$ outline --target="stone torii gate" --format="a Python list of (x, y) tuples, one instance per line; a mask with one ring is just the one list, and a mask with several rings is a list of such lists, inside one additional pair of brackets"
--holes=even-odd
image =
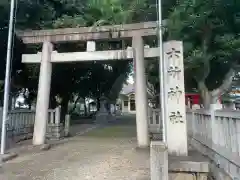
[[(25, 44), (43, 43), (42, 53), (34, 54), (24, 54), (22, 57), (22, 63), (41, 63), (38, 89), (37, 102), (35, 121), (33, 143), (35, 145), (40, 145), (45, 143), (45, 137), (48, 114), (48, 110), (50, 89), (52, 69), (52, 63), (58, 63), (82, 61), (88, 61), (126, 59), (134, 59), (135, 65), (135, 77), (136, 117), (137, 133), (138, 147), (145, 147), (149, 146), (148, 126), (148, 117), (147, 113), (148, 109), (145, 72), (144, 62), (144, 58), (159, 57), (159, 52), (158, 48), (144, 48), (143, 36), (157, 36), (157, 22), (147, 22), (142, 23), (121, 25), (109, 26), (103, 26), (92, 29), (92, 27), (87, 27), (49, 30), (25, 31), (20, 31), (16, 34), (22, 39)], [(182, 107), (175, 112), (169, 111), (169, 117), (167, 120), (167, 135), (168, 147), (170, 152), (185, 155), (187, 154), (187, 142), (186, 129), (185, 114), (184, 85), (183, 74), (182, 72), (180, 80), (183, 85), (175, 86), (181, 88), (181, 93), (179, 95), (181, 102), (169, 101), (169, 103), (175, 103), (174, 108)], [(52, 43), (57, 42), (88, 41), (90, 41), (126, 38), (132, 38), (132, 48), (124, 50), (91, 51), (84, 52), (60, 53), (53, 51), (53, 47)], [(180, 57), (180, 68), (183, 68), (182, 51), (176, 55)], [(168, 52), (172, 44), (168, 42), (165, 49), (166, 55), (170, 52)], [(166, 69), (165, 75), (177, 69), (175, 63), (172, 71)], [(170, 88), (166, 89), (166, 93), (174, 96), (174, 92), (168, 92)], [(172, 43), (178, 46), (181, 48), (182, 44)], [(179, 140), (174, 141), (174, 137), (179, 137)], [(179, 79), (179, 74), (173, 76)], [(172, 81), (176, 85), (177, 80)], [(169, 123), (173, 120), (174, 118), (174, 123)], [(176, 124), (179, 120), (180, 124)], [(172, 66), (168, 65), (170, 69)], [(181, 105), (176, 105), (177, 103)]]

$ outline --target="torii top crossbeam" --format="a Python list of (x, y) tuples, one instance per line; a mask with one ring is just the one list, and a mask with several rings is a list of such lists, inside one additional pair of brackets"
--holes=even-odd
[[(17, 31), (17, 36), (21, 38), (25, 44), (33, 44), (42, 43), (45, 41), (56, 42), (60, 42), (83, 41), (95, 40), (106, 39), (113, 39), (130, 38), (137, 34), (141, 36), (153, 36), (157, 35), (157, 21), (152, 21), (148, 22), (130, 24), (117, 25), (107, 26), (91, 27), (69, 28), (55, 29), (43, 30), (21, 31)], [(167, 25), (165, 19), (163, 22), (163, 26)]]

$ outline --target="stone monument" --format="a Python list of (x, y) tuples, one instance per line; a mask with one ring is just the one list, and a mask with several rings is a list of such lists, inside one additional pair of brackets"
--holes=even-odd
[(166, 126), (167, 140), (168, 152), (175, 155), (182, 156), (188, 156), (187, 135), (186, 114), (185, 99), (184, 76), (183, 53), (183, 45), (181, 41), (170, 41), (165, 43), (164, 44), (164, 48), (165, 74), (166, 88), (165, 86), (166, 104)]
[(104, 96), (103, 95), (100, 99), (100, 110), (97, 112), (96, 117), (96, 122), (100, 124), (105, 123), (107, 123), (109, 118), (109, 112), (107, 108), (107, 98)]

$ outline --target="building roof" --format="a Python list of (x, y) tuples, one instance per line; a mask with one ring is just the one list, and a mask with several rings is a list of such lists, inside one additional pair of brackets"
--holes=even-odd
[[(129, 95), (133, 93), (135, 93), (135, 88), (134, 84), (126, 84), (128, 85), (124, 85), (121, 92), (119, 93), (122, 95), (128, 96)], [(152, 97), (152, 94), (149, 88), (147, 86), (147, 93), (149, 97)]]

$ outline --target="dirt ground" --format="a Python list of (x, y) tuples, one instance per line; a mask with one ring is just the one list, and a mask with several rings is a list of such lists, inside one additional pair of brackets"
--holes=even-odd
[(129, 121), (127, 119), (122, 121), (117, 121), (120, 123), (114, 123), (105, 128), (99, 129), (94, 129), (84, 134), (76, 133), (76, 136), (68, 139), (69, 140), (52, 148), (48, 151), (44, 151), (36, 153), (25, 153), (14, 159), (3, 164), (2, 168), (0, 168), (0, 180), (150, 180), (149, 159), (149, 152), (145, 151), (136, 151), (136, 139), (135, 137), (136, 131), (134, 123), (130, 123), (124, 124)]

